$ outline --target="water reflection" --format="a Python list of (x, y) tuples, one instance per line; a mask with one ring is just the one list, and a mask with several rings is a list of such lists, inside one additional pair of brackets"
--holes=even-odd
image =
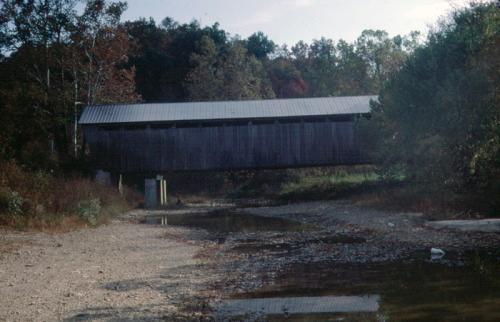
[(376, 295), (367, 295), (365, 296), (334, 296), (312, 297), (301, 297), (265, 298), (243, 299), (227, 300), (222, 302), (216, 310), (225, 317), (230, 316), (280, 315), (308, 314), (329, 313), (366, 312), (377, 312), (379, 309), (379, 304), (380, 296)]
[[(241, 312), (257, 309), (260, 305), (264, 308), (263, 313), (269, 313), (264, 320), (289, 321), (287, 314), (300, 313), (300, 317), (293, 319), (299, 321), (328, 321), (340, 318), (350, 320), (429, 321), (433, 320), (458, 321), (500, 321), (500, 262), (497, 255), (474, 253), (463, 257), (459, 266), (457, 262), (436, 263), (422, 260), (416, 260), (410, 263), (349, 264), (321, 263), (292, 265), (278, 275), (274, 282), (254, 292), (234, 295), (240, 302), (231, 302), (225, 305)], [(350, 296), (360, 306), (345, 306), (351, 310), (341, 311), (334, 305), (329, 312), (344, 313), (340, 316), (331, 314), (319, 316), (313, 309), (308, 308), (293, 310), (294, 305), (301, 308), (301, 299), (313, 299), (319, 303), (327, 303), (322, 306), (327, 311), (329, 300), (333, 303), (344, 296)], [(374, 314), (359, 316), (363, 307), (377, 310)], [(287, 313), (277, 313), (281, 305), (287, 308)], [(378, 294), (381, 296), (359, 297), (358, 294)]]
[(224, 210), (222, 211), (215, 211), (207, 213), (179, 214), (160, 214), (146, 217), (144, 223), (202, 228), (212, 232), (223, 233), (237, 232), (246, 231), (250, 232), (259, 231), (296, 231), (309, 230), (313, 228), (311, 225), (306, 225), (296, 221), (281, 218), (267, 217)]

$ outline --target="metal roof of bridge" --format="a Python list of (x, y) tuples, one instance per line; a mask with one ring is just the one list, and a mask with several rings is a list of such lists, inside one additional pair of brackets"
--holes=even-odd
[(365, 114), (370, 112), (370, 100), (377, 100), (377, 96), (347, 96), (341, 97), (304, 98), (236, 101), (198, 102), (174, 103), (124, 104), (87, 106), (84, 110), (79, 122), (81, 125), (90, 124), (135, 123), (191, 121), (224, 120), (251, 119), (260, 119), (336, 115)]

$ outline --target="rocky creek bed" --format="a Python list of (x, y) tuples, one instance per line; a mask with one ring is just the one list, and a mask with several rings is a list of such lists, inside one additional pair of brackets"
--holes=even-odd
[[(126, 320), (153, 321), (159, 320), (197, 321), (202, 320), (251, 321), (386, 320), (446, 318), (468, 320), (498, 320), (500, 303), (500, 234), (493, 232), (468, 232), (445, 229), (438, 230), (427, 225), (423, 215), (414, 213), (395, 213), (357, 207), (347, 202), (336, 201), (293, 204), (280, 206), (243, 208), (218, 206), (187, 208), (152, 212), (135, 211), (104, 227), (61, 235), (53, 235), (5, 232), (2, 239), (9, 242), (9, 252), (2, 254), (0, 268), (0, 320), (75, 321), (97, 320), (106, 321)], [(431, 258), (429, 250), (434, 247), (445, 250), (445, 257)], [(18, 249), (11, 248), (17, 241), (20, 245)]]

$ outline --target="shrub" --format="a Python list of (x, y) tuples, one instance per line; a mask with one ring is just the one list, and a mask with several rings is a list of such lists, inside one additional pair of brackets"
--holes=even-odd
[(30, 171), (12, 162), (0, 164), (0, 220), (0, 224), (21, 229), (45, 229), (66, 231), (80, 227), (86, 224), (92, 226), (105, 222), (107, 218), (125, 212), (131, 208), (126, 199), (132, 200), (135, 206), (140, 198), (131, 189), (125, 188), (126, 196), (122, 197), (115, 188), (101, 185), (91, 180), (79, 177), (65, 178), (57, 177), (49, 173), (41, 171), (36, 172)]
[(18, 216), (23, 214), (23, 206), (24, 200), (18, 192), (7, 189), (2, 189), (0, 192), (0, 212), (3, 212), (9, 215)]
[(79, 217), (92, 226), (96, 226), (98, 222), (98, 218), (101, 212), (101, 201), (97, 198), (92, 199), (80, 201), (77, 206), (76, 211)]

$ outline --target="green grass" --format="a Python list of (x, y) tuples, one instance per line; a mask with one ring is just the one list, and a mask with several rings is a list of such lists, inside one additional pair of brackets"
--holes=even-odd
[(368, 188), (381, 181), (380, 176), (373, 171), (351, 173), (346, 171), (342, 171), (332, 174), (323, 174), (303, 176), (294, 181), (282, 184), (281, 190), (278, 195), (279, 199), (288, 200), (311, 200), (332, 199), (344, 197), (350, 194), (358, 192), (363, 189)]
[(290, 182), (283, 185), (281, 193), (289, 193), (294, 191), (303, 190), (308, 190), (313, 189), (319, 187), (333, 187), (337, 185), (344, 185), (348, 184), (355, 185), (368, 182), (374, 182), (380, 179), (379, 175), (375, 173), (352, 174), (344, 173), (345, 174), (332, 175), (318, 176), (306, 177), (300, 178), (298, 182)]

